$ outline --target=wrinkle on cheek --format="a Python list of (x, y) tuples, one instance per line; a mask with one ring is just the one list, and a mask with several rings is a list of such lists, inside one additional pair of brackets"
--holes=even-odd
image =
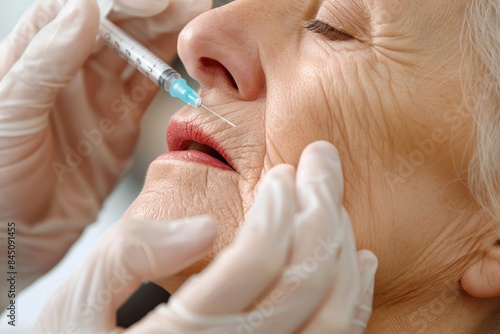
[(260, 144), (265, 142), (265, 139), (259, 139), (245, 144), (245, 149), (241, 152), (245, 152), (245, 164), (244, 174), (241, 174), (238, 183), (238, 193), (242, 208), (243, 217), (239, 220), (241, 224), (246, 214), (253, 204), (258, 187), (263, 174), (267, 171), (265, 167), (265, 158), (267, 150), (267, 145), (263, 148)]
[(408, 106), (410, 89), (406, 87), (407, 83), (402, 78), (393, 76), (391, 68), (387, 65), (383, 63), (377, 63), (369, 62), (357, 68), (357, 85), (354, 89), (360, 92), (359, 96), (353, 98), (357, 117), (356, 121), (364, 133), (365, 138), (370, 142), (371, 149), (375, 150), (382, 158), (387, 151), (394, 151), (403, 141), (402, 134), (411, 132), (412, 124), (407, 122), (411, 117), (406, 106)]
[[(281, 163), (269, 161), (269, 152), (276, 152), (274, 145), (266, 140), (266, 143), (264, 152), (266, 153), (263, 159), (263, 162), (256, 163), (254, 166), (250, 166), (253, 172), (256, 177), (255, 177), (250, 180), (246, 180), (240, 188), (240, 193), (244, 193), (246, 197), (242, 198), (243, 208), (243, 215), (245, 220), (248, 213), (252, 207), (259, 192), (261, 183), (266, 173), (275, 166)], [(285, 161), (281, 159), (283, 158), (278, 158), (278, 161)]]
[[(377, 111), (377, 104), (368, 91), (372, 87), (366, 87), (364, 82), (371, 78), (364, 78), (357, 62), (343, 59), (331, 61), (330, 67), (321, 77), (326, 78), (321, 80), (321, 88), (316, 91), (322, 95), (320, 99), (325, 106), (325, 111), (316, 122), (328, 125), (320, 125), (321, 130), (330, 134), (328, 140), (334, 143), (339, 149), (344, 164), (351, 167), (357, 166), (358, 155), (380, 142), (380, 135), (373, 130), (369, 119), (374, 116)], [(372, 89), (376, 97), (377, 89)]]
[(263, 167), (260, 175), (260, 179), (271, 169), (275, 166), (286, 163), (286, 159), (281, 153), (283, 150), (280, 143), (275, 142), (274, 138), (266, 137), (266, 155)]
[[(363, 222), (359, 226), (365, 226), (369, 224), (376, 226), (378, 217), (388, 214), (379, 212), (381, 207), (387, 208), (387, 203), (380, 203), (380, 193), (371, 189), (384, 189), (384, 185), (379, 174), (371, 172), (384, 170), (383, 163), (391, 158), (393, 153), (392, 142), (397, 141), (397, 133), (386, 110), (397, 109), (396, 95), (388, 81), (381, 78), (388, 77), (388, 73), (382, 73), (389, 69), (376, 63), (373, 58), (367, 57), (361, 61), (339, 57), (334, 66), (330, 64), (329, 73), (325, 74), (324, 78), (331, 78), (330, 81), (323, 80), (322, 87), (323, 100), (327, 103), (329, 111), (328, 118), (333, 127), (332, 133), (333, 137), (332, 142), (338, 147), (342, 160), (346, 185), (345, 204), (353, 214), (353, 221)], [(360, 241), (368, 245), (374, 245), (369, 239), (373, 236), (366, 234), (366, 230), (361, 230), (358, 234)], [(372, 213), (367, 216), (367, 211)]]

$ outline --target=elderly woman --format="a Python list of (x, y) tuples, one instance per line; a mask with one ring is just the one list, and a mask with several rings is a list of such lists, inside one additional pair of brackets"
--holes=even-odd
[[(495, 213), (500, 207), (498, 170), (500, 151), (495, 148), (498, 134), (499, 83), (498, 62), (500, 54), (499, 3), (492, 1), (324, 1), (238, 1), (198, 17), (183, 30), (179, 44), (179, 53), (190, 74), (200, 82), (206, 101), (238, 126), (235, 130), (218, 121), (210, 122), (188, 109), (178, 112), (168, 129), (170, 150), (203, 149), (210, 146), (222, 155), (230, 168), (210, 168), (176, 160), (173, 154), (151, 164), (144, 190), (125, 215), (137, 219), (175, 218), (210, 211), (223, 225), (226, 232), (219, 240), (216, 252), (232, 240), (232, 232), (252, 202), (256, 185), (269, 168), (280, 163), (297, 164), (302, 148), (315, 140), (326, 140), (335, 144), (342, 158), (346, 185), (344, 201), (353, 223), (359, 248), (371, 249), (378, 256), (380, 263), (375, 290), (374, 311), (368, 332), (476, 333), (499, 310), (500, 284), (500, 243)], [(163, 282), (167, 289), (175, 289), (185, 276)], [(191, 201), (201, 194), (206, 194), (206, 200)], [(205, 145), (189, 147), (191, 140)], [(170, 200), (173, 196), (180, 199), (176, 204)], [(209, 143), (200, 138), (211, 137)], [(164, 175), (176, 175), (165, 180)]]
[[(358, 248), (372, 250), (379, 258), (372, 317), (366, 333), (487, 333), (497, 321), (500, 308), (500, 238), (497, 218), (500, 210), (500, 180), (498, 174), (500, 163), (500, 119), (497, 114), (500, 107), (500, 3), (496, 0), (381, 1), (377, 0), (289, 0), (283, 1), (239, 0), (200, 15), (185, 27), (180, 36), (178, 52), (190, 75), (200, 82), (205, 103), (238, 126), (232, 129), (212, 115), (198, 113), (189, 107), (179, 111), (170, 123), (167, 136), (170, 151), (151, 164), (143, 191), (125, 214), (125, 218), (137, 220), (168, 220), (208, 213), (219, 222), (219, 234), (213, 249), (215, 255), (232, 242), (237, 229), (252, 205), (263, 176), (274, 166), (280, 164), (297, 165), (302, 151), (308, 144), (322, 139), (337, 146), (343, 165), (345, 185), (344, 204), (351, 217)], [(191, 275), (206, 266), (213, 256), (209, 256), (179, 274), (159, 283), (172, 293)]]

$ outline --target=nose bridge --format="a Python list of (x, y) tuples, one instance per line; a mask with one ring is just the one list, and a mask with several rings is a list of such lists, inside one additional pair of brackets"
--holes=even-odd
[(217, 13), (220, 21), (225, 27), (225, 31), (231, 31), (243, 41), (256, 46), (261, 44), (265, 44), (271, 31), (273, 35), (279, 35), (280, 31), (276, 31), (280, 19), (280, 15), (283, 16), (283, 11), (273, 3), (278, 0), (263, 0), (240, 0), (227, 6), (220, 8)]
[(300, 38), (304, 19), (309, 18), (311, 8), (318, 8), (311, 3), (317, 3), (322, 0), (237, 0), (226, 5), (204, 13), (189, 24), (180, 35), (178, 51), (190, 75), (201, 83), (202, 88), (222, 87), (238, 93), (241, 99), (250, 100), (260, 95), (265, 89), (267, 63), (278, 56), (281, 50), (289, 49), (290, 45), (300, 45), (293, 40)]
[(229, 28), (248, 38), (252, 39), (255, 44), (264, 44), (269, 41), (276, 47), (276, 43), (287, 43), (286, 37), (295, 34), (297, 30), (300, 30), (304, 19), (309, 19), (316, 12), (321, 0), (238, 0), (218, 9), (217, 8), (220, 21), (225, 23)]
[[(265, 46), (269, 46), (273, 49), (290, 43), (287, 37), (295, 35), (297, 31), (302, 29), (303, 21), (312, 17), (323, 0), (237, 0), (205, 13), (196, 20), (199, 25), (204, 27), (205, 31), (197, 30), (196, 34), (199, 40), (223, 44), (235, 42), (240, 45), (243, 43), (249, 46), (265, 49)], [(184, 38), (188, 34), (190, 30), (185, 30)], [(217, 40), (222, 37), (226, 40)]]

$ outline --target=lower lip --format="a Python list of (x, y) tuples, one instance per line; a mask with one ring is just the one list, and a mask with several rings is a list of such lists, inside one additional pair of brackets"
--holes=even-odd
[(165, 153), (161, 155), (158, 159), (164, 159), (179, 160), (201, 164), (207, 165), (213, 167), (224, 170), (228, 170), (233, 171), (231, 167), (227, 165), (215, 158), (205, 153), (199, 151), (189, 150), (184, 151), (174, 151)]

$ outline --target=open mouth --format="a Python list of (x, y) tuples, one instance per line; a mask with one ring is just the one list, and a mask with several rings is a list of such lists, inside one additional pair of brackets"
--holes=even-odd
[(232, 169), (234, 169), (232, 167), (224, 157), (215, 149), (207, 145), (193, 141), (189, 143), (188, 144), (186, 150), (190, 151), (189, 150), (201, 152), (206, 154), (220, 161)]
[(193, 122), (180, 122), (172, 119), (167, 130), (167, 141), (170, 152), (170, 156), (184, 160), (203, 164), (225, 170), (229, 170), (236, 171), (230, 156), (221, 142), (206, 132), (202, 125), (198, 125)]

